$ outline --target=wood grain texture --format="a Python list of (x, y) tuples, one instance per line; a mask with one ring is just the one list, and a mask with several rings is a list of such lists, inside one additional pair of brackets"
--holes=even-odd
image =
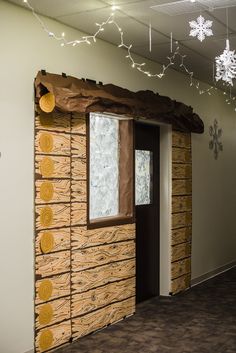
[(86, 180), (87, 174), (86, 167), (87, 169), (87, 163), (86, 159), (76, 158), (78, 157), (73, 157), (72, 160), (71, 169), (72, 167), (72, 179), (75, 180)]
[(86, 135), (86, 117), (84, 113), (72, 113), (71, 128), (71, 132), (74, 133), (79, 134)]
[(190, 256), (191, 254), (191, 245), (188, 241), (188, 243), (179, 244), (179, 245), (172, 246), (171, 256), (171, 260), (172, 262), (183, 259)]
[[(64, 155), (70, 155), (70, 134), (66, 134), (54, 132), (37, 131), (36, 133), (35, 142), (35, 149), (36, 153), (43, 154)], [(43, 148), (44, 146), (43, 142), (48, 140), (50, 136), (51, 141), (52, 141), (50, 149), (45, 149)]]
[[(70, 273), (64, 273), (66, 274), (58, 275), (49, 278), (47, 281), (50, 281), (52, 286), (52, 293), (48, 301), (60, 298), (60, 297), (69, 296), (70, 294)], [(35, 301), (35, 305), (40, 304), (44, 302), (44, 300), (40, 299), (39, 295), (39, 291), (38, 293), (40, 287), (44, 281), (44, 279), (40, 280), (37, 280), (35, 286), (35, 294), (36, 292)]]
[(129, 240), (135, 238), (135, 224), (127, 224), (129, 225), (124, 225), (109, 227), (101, 228), (89, 230), (85, 227), (72, 227), (71, 237), (73, 250), (80, 249), (93, 246), (104, 244), (114, 243), (120, 241)]
[(191, 258), (189, 258), (175, 262), (171, 264), (171, 275), (172, 279), (178, 278), (179, 277), (183, 275), (191, 272)]
[(71, 192), (72, 202), (87, 202), (87, 182), (85, 181), (72, 181), (71, 186)]
[(190, 274), (186, 274), (176, 279), (172, 280), (171, 285), (171, 290), (172, 294), (176, 294), (189, 288), (190, 286), (191, 275)]
[(81, 293), (89, 290), (93, 288), (124, 279), (135, 276), (135, 259), (130, 259), (132, 260), (127, 260), (119, 262), (111, 263), (107, 265), (100, 266), (80, 272), (72, 272), (72, 278), (71, 276), (72, 286), (72, 290), (73, 294), (76, 293)]
[(189, 226), (192, 224), (192, 216), (191, 212), (184, 212), (180, 213), (172, 214), (172, 229), (184, 227)]
[(121, 301), (130, 297), (135, 296), (135, 277), (128, 279), (119, 282), (111, 283), (99, 288), (93, 289), (86, 292), (73, 295), (72, 300), (72, 317), (74, 317), (85, 314), (103, 307), (115, 302)]
[(86, 203), (77, 203), (73, 202), (71, 205), (71, 224), (72, 226), (77, 225), (85, 225), (87, 222), (87, 207)]
[(192, 181), (190, 180), (173, 180), (172, 183), (172, 192), (173, 196), (180, 195), (191, 195), (192, 193)]
[[(53, 229), (49, 231), (46, 231), (51, 233), (53, 238), (53, 247), (51, 251), (52, 252), (53, 252), (70, 249), (70, 228), (63, 228), (59, 229)], [(41, 231), (37, 234), (36, 238), (35, 247), (35, 251), (36, 255), (40, 255), (44, 253), (41, 248), (41, 246), (40, 242), (45, 233), (45, 231)]]
[[(69, 342), (72, 333), (71, 330), (71, 321), (69, 320), (55, 325), (49, 328), (43, 329), (37, 332), (36, 337), (36, 352), (44, 352), (49, 350), (50, 349), (60, 346), (65, 343)], [(44, 337), (48, 332), (48, 331), (51, 333), (52, 337), (52, 341), (50, 345), (45, 349), (42, 348), (40, 342), (45, 342)]]
[(192, 232), (192, 231), (191, 227), (183, 227), (185, 228), (180, 228), (173, 230), (172, 231), (172, 245), (176, 245), (182, 243), (187, 242), (191, 240)]
[(110, 324), (118, 321), (122, 319), (126, 316), (133, 314), (135, 311), (135, 297), (133, 297), (118, 303), (111, 304), (105, 308), (96, 311), (88, 314), (82, 317), (79, 317), (75, 319), (72, 319), (72, 335), (74, 339), (81, 337), (86, 335)]
[(79, 158), (86, 158), (86, 138), (85, 136), (77, 135), (72, 135), (71, 140), (72, 148), (71, 150), (72, 156)]
[(181, 148), (173, 147), (172, 150), (172, 162), (175, 163), (191, 163), (191, 152), (190, 150)]
[(179, 164), (173, 163), (172, 166), (172, 178), (175, 179), (191, 179), (192, 177), (192, 165), (190, 164)]
[[(58, 227), (65, 227), (70, 226), (70, 204), (53, 204), (51, 205), (43, 206), (37, 205), (36, 208), (36, 229), (38, 230), (49, 229)], [(44, 211), (50, 209), (51, 211), (51, 216), (50, 220), (47, 214), (44, 218)]]
[[(70, 319), (70, 296), (68, 297), (59, 299), (51, 301), (50, 303), (37, 305), (35, 309), (36, 319), (35, 321), (36, 329), (37, 330), (41, 329), (47, 326), (50, 326), (63, 321), (66, 320)], [(46, 317), (44, 309), (46, 307), (50, 307), (51, 313), (52, 313), (51, 317)], [(42, 321), (46, 321), (43, 324)]]
[(128, 241), (126, 242), (118, 243), (114, 244), (99, 246), (91, 248), (80, 250), (76, 250), (72, 252), (72, 271), (79, 271), (94, 267), (103, 265), (111, 262), (124, 260), (129, 259), (135, 257), (135, 241)]
[(40, 110), (39, 106), (36, 106), (36, 113), (35, 124), (36, 130), (39, 129), (51, 131), (65, 132), (70, 133), (71, 115), (70, 113), (64, 113), (57, 110), (55, 110), (51, 113), (45, 113)]
[(173, 196), (172, 199), (172, 213), (175, 213), (187, 211), (191, 211), (192, 209), (192, 197), (190, 196)]
[(172, 146), (175, 147), (185, 148), (190, 149), (191, 147), (191, 134), (189, 133), (184, 133), (176, 131), (173, 131), (172, 134)]
[[(70, 180), (58, 180), (52, 179), (54, 180), (36, 180), (36, 191), (35, 200), (36, 204), (57, 203), (64, 203), (70, 202)], [(43, 187), (47, 184), (51, 184), (52, 186), (53, 192), (50, 198), (47, 199), (43, 198), (42, 200), (42, 191)]]
[(56, 253), (43, 255), (36, 256), (35, 271), (36, 275), (43, 278), (67, 272), (71, 271), (70, 270), (70, 251), (64, 251)]
[[(37, 178), (56, 178), (54, 179), (61, 178), (65, 178), (69, 179), (70, 177), (70, 170), (71, 172), (70, 163), (70, 157), (48, 156), (47, 157), (43, 155), (36, 155), (35, 158), (35, 170)], [(42, 166), (45, 160), (45, 158), (48, 158), (53, 164), (53, 170), (51, 174), (49, 175), (44, 175), (42, 170)]]

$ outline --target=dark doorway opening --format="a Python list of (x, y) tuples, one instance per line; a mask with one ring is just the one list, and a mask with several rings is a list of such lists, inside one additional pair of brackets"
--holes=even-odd
[(159, 237), (160, 193), (159, 191), (160, 183), (159, 173), (160, 135), (160, 131), (158, 126), (151, 125), (135, 122), (135, 201), (136, 223), (136, 302), (138, 303), (159, 295)]

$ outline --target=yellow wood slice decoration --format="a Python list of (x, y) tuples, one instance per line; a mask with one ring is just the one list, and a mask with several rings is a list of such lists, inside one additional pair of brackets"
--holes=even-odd
[(39, 141), (40, 149), (41, 147), (42, 152), (48, 153), (52, 151), (53, 149), (53, 138), (51, 134), (47, 133), (41, 133)]
[(44, 232), (42, 236), (41, 237), (40, 242), (40, 246), (43, 253), (48, 253), (52, 251), (54, 246), (54, 238), (52, 233), (50, 232)]
[(51, 208), (52, 207), (45, 206), (47, 207), (42, 208), (40, 212), (40, 220), (41, 226), (46, 227), (50, 226), (52, 224), (53, 218), (53, 212)]
[(39, 321), (40, 325), (45, 325), (49, 324), (52, 320), (53, 316), (53, 309), (51, 304), (45, 304), (40, 308), (39, 315)]
[(48, 202), (48, 201), (52, 200), (54, 192), (54, 187), (52, 183), (50, 182), (43, 182), (40, 187), (40, 198), (44, 201)]
[(50, 92), (41, 97), (39, 101), (39, 105), (42, 111), (49, 113), (53, 111), (55, 107), (55, 96)]
[(46, 157), (44, 158), (43, 158), (40, 164), (40, 168), (41, 174), (45, 177), (49, 177), (53, 175), (54, 171), (54, 162), (50, 157)]
[(38, 294), (40, 299), (45, 301), (49, 300), (52, 295), (53, 287), (51, 280), (46, 279), (41, 282), (39, 287), (38, 290)]
[(48, 329), (41, 332), (39, 339), (39, 346), (42, 351), (44, 351), (48, 349), (52, 346), (53, 342), (53, 335), (52, 331)]

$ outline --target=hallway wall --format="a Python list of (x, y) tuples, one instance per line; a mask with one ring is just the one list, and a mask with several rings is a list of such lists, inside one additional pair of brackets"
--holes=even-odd
[[(48, 37), (28, 11), (0, 0), (0, 23), (1, 57), (0, 77), (1, 87), (0, 101), (1, 113), (0, 146), (0, 189), (1, 201), (0, 228), (2, 253), (0, 258), (1, 278), (1, 317), (0, 350), (6, 353), (23, 353), (33, 348), (33, 238), (34, 231), (33, 196), (33, 152), (34, 124), (33, 81), (38, 70), (43, 69), (55, 73), (65, 72), (76, 77), (86, 77), (107, 83), (112, 83), (132, 90), (149, 89), (193, 106), (204, 122), (206, 131), (203, 135), (192, 135), (193, 183), (193, 233), (192, 256), (192, 279), (235, 261), (236, 237), (235, 211), (236, 207), (236, 190), (235, 186), (236, 174), (235, 160), (236, 142), (236, 114), (231, 107), (225, 104), (221, 94), (217, 92), (214, 97), (200, 96), (194, 89), (190, 88), (186, 76), (170, 70), (162, 80), (148, 78), (128, 66), (124, 51), (99, 39), (95, 45), (73, 48), (62, 48), (59, 43)], [(212, 151), (208, 148), (210, 138), (208, 133), (209, 125), (213, 124), (215, 118), (223, 129), (222, 141), (224, 146), (224, 151), (220, 153), (218, 161), (214, 160)], [(70, 38), (78, 37), (79, 33), (75, 30), (48, 19), (44, 20), (53, 31), (60, 33), (65, 31)], [(159, 65), (147, 60), (149, 68), (155, 72), (159, 70)]]

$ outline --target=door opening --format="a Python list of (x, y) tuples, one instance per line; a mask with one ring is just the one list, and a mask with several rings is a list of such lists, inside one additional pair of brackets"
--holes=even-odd
[(159, 187), (160, 183), (159, 176), (159, 168), (160, 132), (158, 126), (145, 124), (135, 122), (135, 201), (136, 223), (136, 302), (138, 303), (155, 296), (159, 295), (159, 242), (159, 234), (160, 196)]

